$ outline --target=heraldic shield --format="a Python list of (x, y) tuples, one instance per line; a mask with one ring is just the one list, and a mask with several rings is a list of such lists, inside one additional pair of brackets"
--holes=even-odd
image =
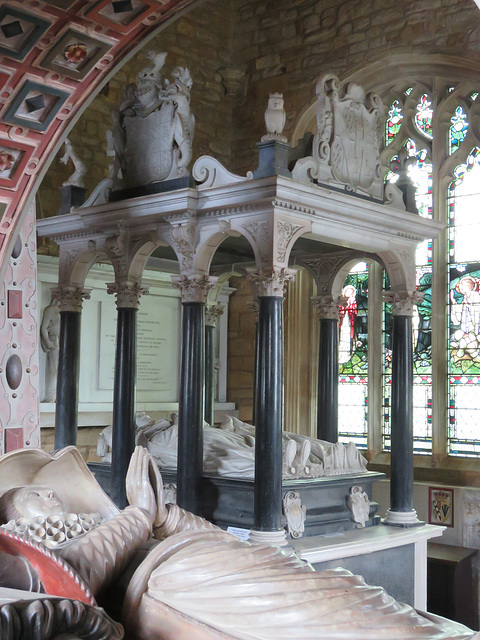
[(128, 187), (160, 181), (167, 179), (174, 168), (174, 161), (175, 147), (174, 143), (176, 110), (173, 102), (164, 102), (160, 108), (154, 110), (146, 116), (126, 117), (123, 122), (126, 134), (125, 167), (124, 184)]
[(344, 97), (339, 100), (338, 95), (332, 96), (334, 120), (333, 138), (330, 157), (332, 176), (339, 182), (351, 187), (354, 192), (359, 188), (366, 190), (379, 178), (381, 169), (379, 159), (377, 136), (378, 108), (368, 108), (365, 104), (365, 93), (359, 85), (352, 84), (347, 86), (347, 91)]

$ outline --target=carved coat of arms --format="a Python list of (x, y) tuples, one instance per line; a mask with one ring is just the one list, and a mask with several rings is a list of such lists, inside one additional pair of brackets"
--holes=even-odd
[(121, 187), (133, 187), (176, 178), (188, 175), (187, 166), (191, 160), (194, 129), (194, 118), (190, 111), (190, 91), (192, 82), (188, 68), (176, 67), (172, 73), (172, 81), (163, 78), (161, 73), (167, 54), (150, 52), (149, 56), (152, 62), (138, 74), (138, 83), (127, 85), (123, 101), (119, 108), (112, 113), (113, 121), (112, 139), (115, 155), (113, 177)]
[(361, 194), (383, 199), (383, 183), (380, 159), (380, 146), (382, 138), (384, 107), (380, 97), (371, 93), (367, 94), (361, 86), (350, 82), (340, 90), (338, 77), (331, 75), (324, 75), (318, 80), (316, 88), (317, 96), (317, 129), (314, 136), (312, 156), (299, 159), (293, 171), (293, 177), (300, 180), (313, 179), (320, 183), (327, 184)]

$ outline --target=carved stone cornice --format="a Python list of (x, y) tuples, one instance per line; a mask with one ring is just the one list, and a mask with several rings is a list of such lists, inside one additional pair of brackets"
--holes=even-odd
[(139, 309), (140, 296), (149, 294), (149, 290), (138, 282), (134, 283), (126, 282), (128, 283), (119, 283), (116, 282), (107, 284), (107, 294), (116, 294), (116, 302), (117, 308), (122, 308)]
[(331, 295), (321, 295), (316, 297), (312, 297), (311, 301), (317, 313), (318, 319), (332, 319), (339, 320), (339, 306), (342, 302), (342, 297), (338, 297), (334, 299)]
[(223, 306), (219, 305), (207, 305), (205, 311), (205, 325), (207, 326), (216, 327), (217, 319), (223, 314), (224, 310)]
[(400, 292), (392, 292), (388, 291), (383, 293), (383, 297), (386, 304), (392, 304), (392, 316), (413, 316), (414, 310), (414, 306), (423, 300), (423, 293), (415, 291), (415, 292), (404, 291)]
[(182, 297), (182, 303), (189, 303), (193, 302), (200, 303), (206, 303), (208, 294), (211, 289), (215, 288), (218, 278), (214, 277), (200, 276), (202, 277), (189, 277), (185, 275), (179, 276), (172, 276), (172, 281), (173, 287), (177, 288), (181, 291)]
[(61, 286), (56, 288), (52, 288), (52, 295), (58, 302), (60, 311), (67, 311), (80, 312), (82, 311), (83, 299), (90, 299), (90, 293), (91, 289), (79, 288), (71, 286)]
[(291, 269), (276, 267), (270, 268), (249, 269), (247, 278), (251, 283), (255, 290), (258, 297), (283, 297), (285, 292), (285, 286), (288, 281), (294, 281), (296, 276), (296, 271)]

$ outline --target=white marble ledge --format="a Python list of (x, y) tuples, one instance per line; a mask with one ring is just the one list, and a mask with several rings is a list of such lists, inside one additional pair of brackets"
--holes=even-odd
[(377, 526), (331, 534), (305, 537), (292, 543), (300, 558), (313, 564), (322, 562), (372, 553), (378, 551), (420, 542), (426, 543), (428, 539), (441, 536), (446, 527), (434, 525), (424, 525), (408, 528), (393, 527), (381, 524)]

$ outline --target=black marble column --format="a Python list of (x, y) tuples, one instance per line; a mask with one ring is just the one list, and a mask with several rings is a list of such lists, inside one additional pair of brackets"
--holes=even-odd
[(391, 511), (410, 512), (413, 508), (413, 364), (412, 341), (412, 318), (408, 316), (393, 316), (392, 365), (391, 415)]
[(111, 497), (119, 508), (125, 508), (128, 504), (126, 493), (126, 477), (130, 459), (135, 447), (136, 378), (136, 339), (137, 311), (141, 295), (148, 292), (139, 283), (109, 284), (107, 291), (111, 294), (116, 294), (117, 314), (117, 323), (113, 403), (112, 438)]
[(55, 449), (57, 450), (77, 443), (78, 396), (80, 353), (80, 337), (82, 302), (84, 298), (89, 299), (89, 290), (67, 286), (54, 289), (51, 294), (59, 301), (60, 316), (59, 355), (57, 375), (55, 422)]
[(206, 325), (205, 326), (205, 422), (211, 425), (214, 425), (215, 397), (215, 333), (216, 327), (213, 325)]
[(326, 441), (336, 443), (338, 439), (338, 318), (328, 318), (324, 317), (319, 319), (319, 355), (318, 378), (317, 423), (317, 438)]
[(208, 424), (213, 425), (215, 417), (215, 352), (216, 328), (218, 317), (223, 314), (223, 307), (220, 305), (207, 305), (205, 312), (205, 415), (205, 420)]
[(60, 311), (59, 359), (58, 364), (56, 395), (55, 422), (55, 449), (58, 450), (70, 445), (77, 445), (78, 392), (79, 376), (80, 346), (81, 311)]
[(259, 373), (259, 365), (260, 361), (258, 331), (258, 316), (259, 306), (258, 302), (255, 300), (247, 304), (247, 309), (255, 314), (255, 333), (254, 356), (253, 386), (252, 403), (252, 420), (255, 425), (258, 387), (257, 382), (260, 378)]
[(386, 299), (390, 298), (393, 303), (392, 368), (391, 419), (391, 470), (390, 493), (390, 507), (384, 522), (389, 525), (404, 527), (419, 525), (419, 521), (413, 506), (414, 465), (413, 444), (413, 361), (412, 322), (414, 294), (386, 294)]
[(205, 368), (204, 363), (204, 302), (183, 302), (181, 375), (180, 382), (178, 443), (177, 478), (177, 504), (181, 507), (194, 513), (200, 514), (201, 508), (201, 485), (203, 474), (203, 433)]
[(275, 297), (259, 296), (258, 339), (258, 347), (259, 361), (257, 385), (257, 401), (255, 418), (256, 432), (255, 465), (254, 524), (254, 529), (261, 532), (279, 531), (283, 529), (282, 514), (282, 446), (283, 412), (283, 297)]
[(111, 497), (121, 510), (127, 506), (126, 488), (125, 484), (128, 467), (135, 445), (136, 351), (136, 332), (137, 308), (117, 308), (117, 327), (115, 365), (113, 405), (112, 440)]

